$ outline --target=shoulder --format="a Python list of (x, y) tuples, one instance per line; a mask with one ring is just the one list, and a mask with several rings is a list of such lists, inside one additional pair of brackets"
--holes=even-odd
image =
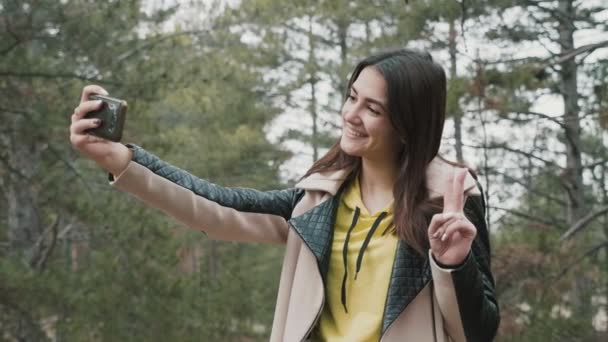
[(308, 192), (312, 192), (319, 191), (328, 193), (332, 195), (336, 195), (344, 183), (349, 177), (353, 169), (351, 168), (344, 168), (342, 169), (314, 173), (296, 183), (294, 187), (306, 190)]

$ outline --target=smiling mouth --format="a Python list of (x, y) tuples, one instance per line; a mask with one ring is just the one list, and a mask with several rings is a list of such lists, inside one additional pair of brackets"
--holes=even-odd
[(345, 127), (346, 134), (352, 137), (359, 138), (365, 137), (368, 136), (361, 133), (357, 132), (352, 129), (348, 127)]

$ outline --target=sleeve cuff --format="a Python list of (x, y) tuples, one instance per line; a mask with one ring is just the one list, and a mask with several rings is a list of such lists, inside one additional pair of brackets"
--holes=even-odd
[(469, 253), (462, 263), (461, 263), (457, 265), (449, 265), (443, 264), (437, 260), (435, 258), (430, 249), (429, 250), (429, 259), (430, 259), (433, 266), (440, 270), (448, 272), (452, 272), (462, 270), (469, 263), (470, 263), (473, 258), (472, 253), (472, 251), (469, 251)]

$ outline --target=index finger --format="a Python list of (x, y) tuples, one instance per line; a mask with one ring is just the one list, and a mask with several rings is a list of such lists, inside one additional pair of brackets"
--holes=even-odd
[(103, 88), (97, 85), (88, 85), (83, 88), (83, 90), (81, 95), (81, 99), (80, 101), (81, 103), (89, 100), (89, 96), (93, 94), (108, 95), (108, 92)]
[(468, 172), (466, 168), (455, 168), (454, 171), (453, 195), (454, 205), (454, 209), (459, 212), (462, 212), (464, 208), (464, 181), (466, 177)]
[(463, 212), (464, 192), (464, 179), (466, 178), (467, 168), (453, 168), (451, 175), (449, 175), (446, 181), (446, 190), (444, 194), (444, 213), (451, 212)]

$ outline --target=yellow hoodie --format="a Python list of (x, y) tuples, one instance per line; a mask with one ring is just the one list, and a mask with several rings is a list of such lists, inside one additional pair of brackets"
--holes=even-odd
[(381, 212), (370, 214), (362, 201), (358, 175), (344, 192), (338, 207), (326, 286), (326, 300), (316, 333), (315, 339), (325, 341), (379, 341), (384, 309), (398, 238), (389, 231), (393, 226), (393, 201)]

